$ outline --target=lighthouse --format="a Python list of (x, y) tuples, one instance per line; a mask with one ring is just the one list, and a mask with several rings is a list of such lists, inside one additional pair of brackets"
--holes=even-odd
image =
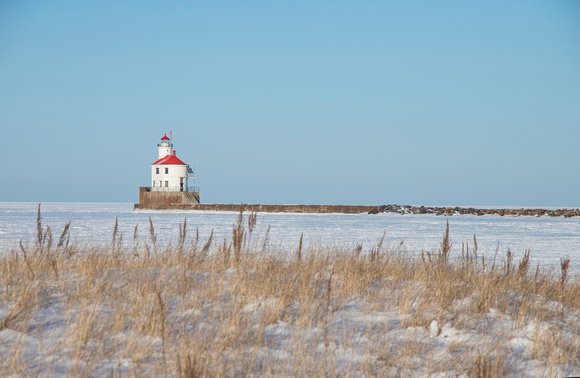
[(158, 145), (158, 160), (151, 164), (152, 180), (151, 191), (173, 191), (188, 192), (188, 178), (194, 178), (193, 170), (189, 166), (176, 156), (176, 152), (173, 148), (172, 142), (165, 133)]
[(158, 160), (151, 164), (151, 187), (140, 187), (140, 204), (166, 205), (171, 204), (192, 204), (199, 203), (199, 188), (195, 186), (189, 186), (188, 179), (195, 179), (193, 169), (178, 157), (173, 147), (172, 141), (165, 133), (158, 145)]

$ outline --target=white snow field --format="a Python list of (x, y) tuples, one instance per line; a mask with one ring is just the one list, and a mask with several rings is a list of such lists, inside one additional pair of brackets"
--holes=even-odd
[[(39, 288), (31, 297), (37, 303), (34, 311), (22, 312), (27, 327), (17, 326), (23, 320), (11, 314), (26, 306), (7, 294), (16, 282), (0, 284), (0, 375), (16, 376), (187, 375), (186, 360), (172, 360), (172, 349), (152, 330), (147, 332), (133, 324), (148, 324), (140, 318), (162, 316), (168, 339), (179, 340), (181, 332), (199, 339), (188, 347), (207, 360), (217, 361), (227, 367), (206, 366), (214, 375), (268, 375), (270, 371), (285, 375), (335, 375), (442, 376), (493, 376), (500, 373), (510, 376), (580, 376), (580, 314), (577, 308), (555, 300), (510, 290), (498, 293), (498, 308), (477, 308), (482, 292), (459, 297), (442, 306), (425, 295), (430, 283), (381, 277), (363, 295), (332, 301), (326, 292), (326, 281), (341, 286), (331, 274), (312, 278), (321, 292), (306, 303), (299, 301), (287, 303), (277, 290), (255, 296), (239, 288), (261, 273), (260, 268), (242, 272), (235, 268), (201, 272), (181, 266), (163, 268), (110, 269), (86, 282), (86, 277), (63, 271), (55, 279), (49, 270), (45, 281), (37, 276), (32, 287)], [(570, 258), (570, 280), (578, 274), (580, 259), (580, 218), (474, 216), (396, 215), (293, 214), (259, 213), (252, 238), (263, 239), (269, 227), (269, 245), (294, 258), (302, 233), (305, 246), (316, 246), (331, 251), (352, 250), (359, 243), (367, 254), (385, 234), (385, 246), (392, 251), (413, 255), (438, 250), (449, 220), (452, 258), (461, 254), (462, 242), (468, 242), (471, 250), (475, 233), (480, 254), (503, 260), (509, 247), (516, 263), (531, 249), (532, 273), (537, 263), (558, 276), (561, 259)], [(56, 240), (67, 222), (71, 220), (71, 239), (82, 245), (110, 246), (116, 218), (124, 245), (131, 245), (136, 224), (142, 246), (149, 240), (149, 217), (154, 224), (158, 245), (177, 244), (180, 223), (187, 219), (189, 240), (198, 228), (202, 244), (214, 230), (215, 245), (231, 237), (238, 214), (233, 212), (153, 211), (133, 211), (130, 203), (41, 203), (42, 227), (50, 226)], [(37, 203), (0, 203), (0, 257), (19, 253), (21, 239), (25, 249), (34, 247), (37, 230)], [(185, 278), (192, 286), (182, 295), (173, 295), (169, 288), (161, 294), (130, 286), (144, 277), (160, 283)], [(75, 303), (76, 292), (106, 290), (108, 299), (97, 303)], [(213, 356), (212, 342), (227, 345)], [(243, 369), (246, 361), (256, 361), (249, 371)], [(114, 328), (104, 330), (98, 319)], [(89, 331), (82, 333), (79, 324), (84, 324)], [(252, 343), (256, 338), (263, 341), (259, 346)], [(133, 315), (121, 319), (122, 311)], [(309, 313), (324, 315), (308, 318)], [(323, 310), (310, 310), (309, 305)]]
[[(460, 254), (462, 241), (473, 247), (473, 236), (476, 235), (479, 251), (492, 258), (498, 251), (498, 257), (504, 257), (508, 247), (516, 259), (521, 258), (527, 249), (531, 250), (531, 260), (535, 263), (540, 262), (541, 267), (559, 269), (561, 258), (570, 258), (570, 271), (577, 271), (580, 266), (580, 218), (546, 217), (516, 217), (457, 215), (448, 217), (432, 215), (364, 214), (309, 214), (259, 213), (255, 235), (263, 235), (269, 226), (271, 243), (293, 251), (304, 233), (304, 243), (332, 244), (351, 247), (358, 243), (367, 248), (377, 243), (386, 231), (385, 243), (393, 249), (400, 248), (410, 253), (417, 253), (423, 250), (437, 250), (448, 220), (450, 225), (450, 233), (454, 246), (451, 253)], [(217, 240), (230, 236), (232, 227), (238, 217), (236, 212), (161, 211), (133, 211), (133, 205), (128, 203), (41, 203), (42, 224), (49, 225), (55, 235), (59, 235), (66, 223), (71, 220), (71, 237), (78, 242), (108, 243), (111, 239), (116, 217), (119, 228), (127, 240), (132, 237), (135, 226), (138, 225), (139, 238), (148, 239), (150, 216), (161, 243), (178, 239), (179, 225), (186, 218), (190, 232), (198, 228), (201, 237), (207, 237), (213, 229)], [(20, 240), (32, 242), (36, 234), (37, 203), (0, 202), (0, 249), (17, 246)]]

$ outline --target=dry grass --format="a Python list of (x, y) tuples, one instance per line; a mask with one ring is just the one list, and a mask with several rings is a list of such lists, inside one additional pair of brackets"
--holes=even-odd
[[(464, 242), (461, 255), (454, 258), (448, 224), (439, 251), (425, 251), (419, 259), (383, 247), (382, 240), (368, 251), (330, 246), (303, 246), (301, 239), (293, 255), (268, 247), (268, 236), (255, 236), (256, 214), (245, 217), (240, 213), (230, 239), (216, 242), (211, 234), (207, 239), (189, 238), (186, 220), (180, 225), (177, 245), (158, 246), (153, 222), (149, 224), (150, 241), (140, 245), (136, 226), (132, 241), (124, 242), (115, 225), (111, 242), (84, 246), (69, 243), (69, 222), (55, 244), (50, 228), (42, 225), (39, 207), (37, 236), (33, 247), (23, 244), (0, 257), (0, 375), (65, 374), (84, 377), (91, 374), (174, 375), (185, 377), (258, 374), (263, 375), (396, 375), (445, 373), (483, 377), (524, 373), (516, 358), (534, 362), (547, 375), (580, 370), (580, 280), (568, 274), (569, 260), (562, 260), (561, 272), (555, 273), (530, 266), (529, 252), (521, 261), (514, 262), (510, 250), (504, 259), (490, 259), (479, 254), (475, 237), (472, 249)], [(451, 331), (480, 336), (446, 342), (445, 336)], [(519, 337), (527, 341), (519, 353), (509, 341)]]

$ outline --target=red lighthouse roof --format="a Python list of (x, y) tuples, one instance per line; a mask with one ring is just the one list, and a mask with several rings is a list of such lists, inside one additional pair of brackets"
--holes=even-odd
[(163, 138), (160, 139), (163, 140), (169, 140), (169, 139), (166, 135), (165, 133)]
[(154, 165), (188, 165), (185, 163), (174, 155), (168, 155), (151, 164)]

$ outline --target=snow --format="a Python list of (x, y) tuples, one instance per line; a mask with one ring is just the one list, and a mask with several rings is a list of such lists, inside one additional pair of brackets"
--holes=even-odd
[[(336, 366), (362, 366), (367, 363), (375, 363), (379, 358), (381, 363), (393, 363), (393, 373), (400, 374), (399, 359), (404, 357), (404, 347), (421, 348), (422, 352), (441, 362), (441, 366), (453, 366), (453, 348), (478, 349), (493, 356), (496, 337), (507, 337), (509, 350), (501, 350), (496, 353), (509, 353), (513, 362), (514, 375), (542, 376), (550, 373), (547, 366), (532, 358), (532, 351), (542, 348), (542, 343), (533, 341), (549, 329), (549, 324), (532, 321), (521, 329), (514, 320), (492, 321), (480, 332), (457, 327), (450, 323), (442, 324), (433, 319), (428, 327), (410, 326), (405, 328), (403, 324), (407, 316), (390, 309), (387, 300), (381, 309), (367, 313), (363, 302), (352, 302), (329, 313), (329, 331), (327, 341), (324, 329), (316, 327), (298, 327), (282, 320), (266, 326), (264, 330), (268, 346), (258, 348), (247, 346), (247, 353), (256, 354), (265, 360), (287, 360), (298, 352), (295, 347), (298, 338), (314, 345), (312, 359), (324, 361), (325, 356), (333, 356)], [(55, 362), (52, 372), (38, 371), (40, 375), (65, 376), (78, 367), (85, 367), (92, 363), (93, 375), (109, 374), (113, 369), (117, 375), (131, 373), (136, 362), (115, 354), (108, 359), (96, 362), (86, 359), (64, 358), (67, 354), (50, 345), (54, 339), (63, 342), (67, 339), (68, 324), (64, 319), (68, 316), (55, 304), (39, 312), (32, 336), (10, 329), (0, 330), (0, 356), (7, 356), (10, 350), (17, 350), (24, 355), (32, 368), (44, 358), (43, 363)], [(121, 333), (111, 337), (110, 344), (121, 350), (131, 342), (148, 345), (151, 355), (160, 357), (162, 341), (159, 337), (139, 336), (127, 333)], [(210, 332), (220, 326), (206, 320), (203, 314), (215, 310), (218, 304), (205, 306), (201, 311), (180, 314), (184, 316), (192, 315), (196, 317), (196, 328)], [(270, 306), (276, 306), (276, 298), (262, 298), (243, 307), (244, 312), (257, 317)], [(430, 375), (421, 359), (406, 359), (406, 366), (414, 370), (416, 376)], [(384, 348), (391, 344), (389, 355), (378, 356), (372, 354), (373, 349)], [(497, 319), (500, 315), (493, 308), (486, 314), (480, 318)], [(580, 374), (579, 368), (566, 371), (550, 372), (555, 375)], [(105, 307), (95, 306), (96, 314), (106, 311)], [(455, 376), (451, 370), (444, 376)], [(236, 332), (235, 326), (229, 331)]]
[[(350, 248), (359, 243), (368, 249), (376, 244), (386, 231), (385, 246), (411, 253), (438, 249), (448, 220), (451, 238), (454, 243), (452, 253), (461, 253), (461, 244), (466, 241), (472, 249), (476, 235), (479, 252), (491, 258), (497, 253), (499, 257), (504, 257), (508, 247), (516, 260), (522, 257), (527, 249), (531, 249), (531, 261), (534, 265), (539, 261), (542, 267), (558, 268), (562, 258), (570, 257), (570, 272), (580, 269), (580, 218), (536, 217), (515, 217), (460, 215), (448, 217), (432, 215), (364, 214), (313, 214), (259, 213), (257, 226), (253, 234), (262, 238), (270, 226), (269, 236), (270, 244), (294, 251), (299, 243), (300, 237), (304, 233), (304, 244), (338, 245)], [(42, 225), (49, 225), (57, 238), (60, 234), (65, 224), (71, 220), (71, 239), (80, 242), (107, 243), (111, 241), (115, 220), (118, 219), (119, 230), (126, 244), (132, 240), (134, 228), (138, 224), (138, 238), (146, 241), (149, 237), (149, 217), (152, 222), (160, 243), (178, 240), (179, 226), (186, 218), (190, 238), (198, 228), (201, 239), (206, 239), (213, 229), (215, 241), (229, 238), (238, 214), (234, 212), (157, 211), (133, 211), (133, 205), (128, 203), (41, 203)], [(36, 219), (37, 203), (0, 202), (0, 250), (17, 246), (20, 240), (33, 241), (36, 235)]]
[[(394, 307), (389, 297), (377, 309), (359, 301), (350, 301), (328, 311), (329, 331), (316, 326), (302, 327), (279, 319), (264, 328), (267, 346), (259, 347), (246, 346), (245, 353), (261, 356), (265, 361), (290, 359), (296, 352), (297, 339), (313, 344), (312, 360), (332, 358), (337, 367), (361, 366), (378, 362), (390, 367), (390, 375), (402, 375), (400, 361), (406, 348), (419, 348), (422, 354), (440, 362), (439, 376), (454, 376), (453, 367), (457, 362), (452, 351), (458, 348), (481, 351), (489, 356), (499, 353), (509, 354), (514, 375), (532, 376), (580, 374), (580, 367), (574, 366), (567, 370), (549, 366), (533, 357), (543, 349), (541, 340), (557, 326), (561, 340), (572, 345), (579, 344), (578, 329), (567, 329), (561, 325), (579, 323), (580, 314), (565, 308), (560, 303), (537, 297), (534, 303), (551, 311), (561, 313), (561, 323), (549, 322), (534, 319), (524, 324), (493, 308), (482, 314), (469, 314), (469, 322), (438, 320), (434, 309), (432, 318), (424, 326), (407, 324), (411, 315), (421, 304), (415, 300), (406, 312)], [(269, 243), (294, 252), (303, 233), (305, 245), (316, 244), (352, 247), (357, 244), (369, 247), (377, 244), (386, 229), (385, 243), (393, 249), (402, 248), (409, 253), (438, 249), (448, 220), (454, 245), (451, 253), (460, 254), (462, 240), (472, 244), (475, 233), (480, 252), (492, 257), (498, 249), (501, 256), (509, 247), (517, 260), (528, 249), (532, 250), (532, 260), (541, 262), (543, 267), (559, 268), (560, 258), (571, 257), (571, 271), (577, 271), (580, 260), (580, 219), (484, 216), (467, 216), (440, 217), (433, 215), (404, 215), (284, 214), (260, 213), (254, 236), (262, 238), (270, 226)], [(180, 223), (187, 219), (189, 238), (194, 237), (196, 227), (204, 241), (213, 230), (215, 239), (228, 238), (238, 214), (232, 212), (152, 211), (132, 211), (132, 204), (72, 203), (42, 203), (42, 225), (49, 225), (57, 238), (65, 223), (71, 221), (71, 236), (76, 242), (110, 243), (116, 218), (125, 243), (131, 242), (134, 228), (137, 223), (139, 240), (148, 240), (150, 216), (160, 243), (177, 241)], [(42, 375), (65, 376), (79, 366), (94, 364), (91, 368), (94, 375), (115, 373), (125, 375), (135, 372), (136, 361), (114, 354), (108, 359), (95, 362), (72, 356), (54, 345), (69, 339), (71, 317), (81, 316), (77, 311), (63, 308), (56, 296), (34, 315), (28, 334), (7, 328), (0, 331), (0, 359), (17, 350), (26, 360), (32, 372)], [(37, 203), (0, 203), (0, 254), (16, 246), (20, 240), (29, 243), (35, 239)], [(132, 343), (147, 345), (152, 358), (160, 358), (162, 345), (160, 338), (122, 332), (111, 337), (110, 343), (120, 350)], [(220, 326), (207, 321), (209, 312), (222, 310), (225, 303), (205, 303), (202, 307), (172, 314), (176, 318), (195, 318), (195, 327), (208, 333)], [(278, 298), (260, 297), (242, 306), (241, 311), (246, 316), (258, 318), (261, 313), (275, 310), (280, 304)], [(429, 375), (430, 371), (422, 359), (408, 360), (404, 363), (419, 376)], [(450, 304), (455, 311), (469, 311), (475, 298), (461, 298)], [(232, 267), (218, 277), (194, 272), (201, 279), (227, 280), (238, 272)], [(40, 360), (44, 363), (55, 361), (51, 371), (34, 371)], [(0, 306), (0, 319), (5, 318), (14, 304), (3, 302)], [(520, 294), (516, 292), (499, 293), (516, 305)], [(95, 316), (106, 313), (108, 307), (95, 304), (93, 308)], [(498, 338), (509, 340), (500, 351), (494, 349)], [(110, 271), (104, 276), (112, 281), (124, 272)], [(409, 283), (405, 291), (421, 290), (421, 283)], [(372, 350), (388, 349), (389, 353), (378, 356)], [(146, 274), (175, 274), (170, 269)]]

